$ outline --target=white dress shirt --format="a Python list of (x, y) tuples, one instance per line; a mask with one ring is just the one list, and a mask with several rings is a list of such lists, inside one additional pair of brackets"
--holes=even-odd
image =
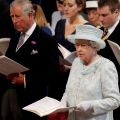
[[(28, 29), (29, 30), (25, 32), (25, 35), (24, 40), (22, 46), (24, 44), (31, 35), (33, 32), (36, 26), (36, 25), (35, 21), (34, 24), (30, 27), (32, 28)], [(16, 52), (20, 49), (21, 45), (20, 47), (16, 49)], [(21, 33), (22, 35), (22, 32)]]

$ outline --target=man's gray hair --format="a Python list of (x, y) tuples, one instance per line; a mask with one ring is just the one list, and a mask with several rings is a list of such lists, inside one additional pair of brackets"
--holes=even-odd
[(16, 5), (20, 6), (25, 14), (33, 13), (34, 15), (34, 11), (33, 6), (30, 0), (15, 0), (10, 4), (10, 8)]

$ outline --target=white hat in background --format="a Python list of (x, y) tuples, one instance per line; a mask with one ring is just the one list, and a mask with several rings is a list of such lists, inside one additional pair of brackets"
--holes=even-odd
[(98, 28), (95, 27), (91, 25), (80, 25), (76, 27), (76, 33), (68, 36), (68, 40), (72, 43), (75, 44), (75, 40), (78, 39), (87, 40), (95, 42), (99, 47), (99, 49), (103, 49), (105, 46), (105, 42), (101, 39), (103, 34), (103, 31)]
[(86, 1), (86, 8), (98, 8), (98, 1), (96, 0), (95, 1), (91, 0), (92, 1)]

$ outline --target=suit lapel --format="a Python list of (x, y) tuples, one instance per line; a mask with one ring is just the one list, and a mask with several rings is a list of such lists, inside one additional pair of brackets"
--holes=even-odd
[[(33, 46), (34, 43), (32, 43), (38, 41), (38, 37), (39, 39), (38, 35), (39, 36), (37, 31), (41, 29), (37, 26), (36, 26), (35, 30), (33, 32), (26, 41), (18, 50), (17, 52), (25, 51), (26, 48), (27, 50), (30, 49), (31, 50)], [(18, 40), (16, 45), (17, 47), (18, 42)], [(37, 33), (37, 34), (36, 35), (36, 33)], [(20, 36), (20, 35), (19, 34), (19, 36)], [(19, 38), (18, 37), (18, 39), (19, 39)]]
[(120, 45), (120, 38), (119, 40), (120, 36), (120, 20), (119, 22), (115, 29), (108, 38), (109, 39), (115, 42)]

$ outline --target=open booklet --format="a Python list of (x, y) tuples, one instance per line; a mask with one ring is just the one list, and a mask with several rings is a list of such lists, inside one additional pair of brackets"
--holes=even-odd
[(6, 76), (13, 73), (18, 73), (23, 72), (29, 70), (26, 66), (25, 68), (24, 66), (9, 58), (4, 55), (0, 55), (0, 73)]
[(9, 45), (10, 38), (1, 38), (0, 41), (0, 73), (6, 76), (13, 73), (18, 73), (23, 72), (29, 70), (27, 67), (25, 67), (22, 65), (11, 59), (6, 56), (5, 55), (7, 49)]
[(24, 110), (35, 113), (36, 114), (41, 117), (46, 116), (53, 113), (60, 112), (64, 112), (70, 110), (68, 109), (73, 109), (76, 107), (64, 107), (61, 103), (61, 102), (53, 98), (47, 97), (45, 97), (29, 105), (24, 107), (23, 110)]
[(107, 40), (116, 58), (120, 66), (120, 46), (116, 43), (110, 40)]
[(4, 54), (4, 56), (9, 45), (10, 39), (11, 38), (0, 38), (0, 50), (1, 54)]
[(62, 54), (64, 58), (60, 57), (60, 62), (66, 65), (72, 66), (71, 65), (72, 63), (75, 58), (77, 57), (76, 52), (77, 51), (71, 52), (64, 47), (60, 44), (58, 44), (58, 48)]

